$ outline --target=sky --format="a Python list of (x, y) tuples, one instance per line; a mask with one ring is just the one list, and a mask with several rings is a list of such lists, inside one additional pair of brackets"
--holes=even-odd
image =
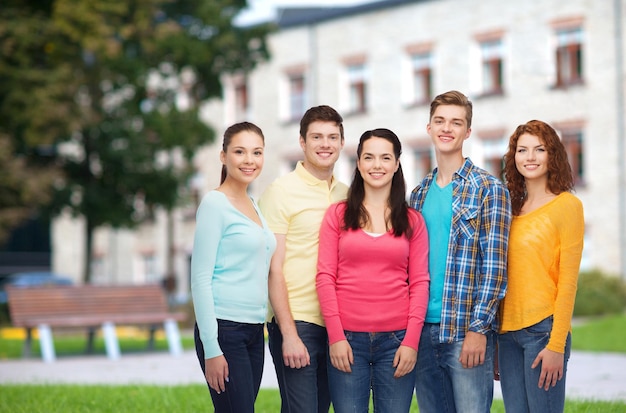
[(285, 0), (248, 0), (249, 8), (241, 13), (237, 19), (237, 23), (244, 25), (269, 20), (275, 17), (276, 7), (295, 7), (318, 6), (341, 6), (356, 5), (371, 2), (374, 0)]

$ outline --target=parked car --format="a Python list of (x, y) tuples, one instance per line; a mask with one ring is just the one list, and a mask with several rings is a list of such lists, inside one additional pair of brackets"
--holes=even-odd
[(5, 287), (8, 285), (23, 287), (29, 287), (51, 285), (72, 285), (73, 283), (72, 279), (52, 272), (22, 272), (11, 274), (0, 279), (0, 304), (5, 304), (8, 300), (8, 296)]

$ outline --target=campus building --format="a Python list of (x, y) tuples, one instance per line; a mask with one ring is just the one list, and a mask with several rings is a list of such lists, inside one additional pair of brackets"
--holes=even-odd
[[(298, 143), (299, 119), (308, 107), (325, 103), (336, 108), (343, 115), (347, 143), (335, 170), (342, 181), (349, 183), (354, 169), (357, 141), (363, 131), (379, 127), (391, 128), (403, 140), (402, 160), (408, 187), (413, 188), (436, 163), (426, 128), (429, 116), (429, 103), (435, 95), (455, 88), (469, 96), (474, 105), (472, 132), (464, 151), (477, 164), (500, 177), (508, 138), (517, 125), (538, 118), (556, 127), (569, 154), (576, 182), (576, 194), (584, 203), (586, 228), (583, 269), (597, 268), (626, 277), (625, 265), (621, 258), (626, 259), (626, 191), (625, 108), (626, 0), (528, 0), (520, 3), (495, 0), (390, 0), (343, 8), (301, 8), (280, 10), (276, 22), (279, 29), (269, 37), (271, 60), (257, 67), (253, 72), (223, 75), (224, 99), (206, 103), (203, 116), (221, 133), (229, 124), (246, 119), (262, 127), (266, 139), (265, 166), (262, 174), (250, 190), (256, 199), (271, 181), (292, 169), (302, 153)], [(99, 231), (96, 238), (97, 259), (94, 276), (104, 282), (143, 282), (164, 275), (166, 220), (163, 216), (135, 231)], [(176, 211), (173, 233), (180, 293), (187, 292), (189, 255), (192, 249), (195, 204)], [(191, 185), (199, 197), (219, 184), (219, 142), (197, 153), (198, 176)], [(77, 223), (60, 219), (54, 227), (54, 266), (59, 272), (74, 273), (77, 256), (67, 248), (67, 229)]]

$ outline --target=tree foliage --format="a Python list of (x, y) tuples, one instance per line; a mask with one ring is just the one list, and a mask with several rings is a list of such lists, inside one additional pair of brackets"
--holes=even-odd
[(11, 231), (23, 221), (37, 212), (34, 206), (45, 203), (50, 201), (51, 195), (50, 187), (59, 176), (54, 169), (44, 167), (28, 166), (24, 157), (15, 156), (11, 140), (5, 135), (0, 135), (0, 244), (7, 239)]
[[(68, 211), (85, 219), (89, 255), (93, 230), (104, 225), (133, 226), (146, 216), (145, 211), (156, 206), (172, 209), (179, 198), (181, 185), (188, 176), (190, 160), (198, 147), (212, 141), (214, 131), (198, 119), (199, 105), (207, 99), (221, 96), (220, 74), (229, 71), (246, 71), (268, 56), (264, 38), (269, 28), (262, 26), (243, 28), (233, 26), (233, 18), (247, 4), (244, 0), (5, 0), (0, 13), (0, 135), (7, 137), (12, 147), (12, 159), (21, 159), (13, 168), (37, 167), (51, 177), (58, 171), (60, 178), (43, 182), (42, 195), (50, 192), (51, 202), (45, 195), (33, 202), (43, 203), (50, 215)], [(83, 276), (88, 281), (88, 263)]]

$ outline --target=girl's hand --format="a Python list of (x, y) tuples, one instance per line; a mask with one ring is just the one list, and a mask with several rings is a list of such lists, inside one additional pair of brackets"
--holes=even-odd
[(209, 386), (219, 394), (226, 391), (225, 384), (229, 379), (229, 371), (228, 364), (224, 356), (220, 355), (209, 359), (205, 359), (205, 377)]
[(557, 381), (562, 379), (563, 375), (564, 359), (564, 355), (545, 348), (538, 354), (531, 366), (534, 370), (541, 363), (541, 372), (538, 384), (538, 387), (547, 391), (550, 387), (554, 387), (557, 383)]
[(414, 368), (416, 363), (417, 355), (417, 351), (410, 347), (401, 345), (396, 352), (393, 363), (393, 367), (396, 367), (396, 370), (394, 374), (394, 378), (398, 378), (403, 376), (411, 372)]
[(354, 363), (353, 354), (351, 347), (347, 340), (341, 340), (329, 346), (329, 352), (331, 363), (334, 367), (342, 372), (351, 373), (351, 365)]

